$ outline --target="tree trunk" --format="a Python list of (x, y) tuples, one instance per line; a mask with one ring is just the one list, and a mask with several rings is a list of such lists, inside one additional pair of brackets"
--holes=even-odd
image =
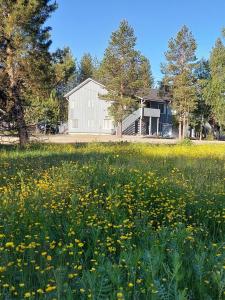
[(18, 131), (19, 138), (20, 144), (21, 147), (25, 146), (28, 142), (29, 141), (27, 128), (26, 123), (24, 117), (24, 113), (21, 101), (19, 98), (17, 98), (13, 101), (15, 101), (15, 115)]
[(117, 128), (117, 132), (116, 130), (117, 136), (117, 137), (122, 138), (122, 121), (120, 121), (119, 123), (118, 121)]
[(202, 115), (201, 119), (200, 128), (200, 137), (199, 135), (200, 142), (202, 140), (202, 136), (203, 126), (204, 117)]
[(20, 146), (24, 146), (28, 141), (28, 135), (24, 114), (22, 102), (18, 91), (18, 83), (15, 77), (15, 68), (14, 55), (13, 48), (9, 45), (8, 44), (6, 52), (7, 56), (6, 63), (6, 71), (8, 75), (10, 84), (9, 89), (9, 95), (11, 99), (14, 104), (14, 111), (15, 119), (18, 131)]
[(182, 139), (185, 139), (186, 135), (186, 119), (184, 115), (183, 120), (183, 126), (182, 135)]
[(182, 121), (180, 116), (179, 121), (179, 140), (182, 140)]

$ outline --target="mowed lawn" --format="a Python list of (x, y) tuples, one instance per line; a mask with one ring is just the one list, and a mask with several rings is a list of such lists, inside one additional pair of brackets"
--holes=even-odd
[(225, 299), (225, 145), (164, 145), (158, 146), (154, 145), (120, 143), (116, 144), (97, 144), (92, 143), (80, 145), (33, 145), (22, 151), (14, 147), (1, 146), (0, 151), (0, 282), (0, 299), (121, 299), (138, 299), (192, 300)]

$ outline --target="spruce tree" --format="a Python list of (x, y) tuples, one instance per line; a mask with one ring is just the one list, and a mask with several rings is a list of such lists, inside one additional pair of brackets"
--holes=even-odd
[(28, 135), (27, 128), (24, 116), (24, 111), (26, 104), (26, 99), (39, 95), (43, 95), (49, 93), (49, 83), (52, 77), (51, 70), (51, 56), (49, 52), (49, 47), (51, 43), (49, 36), (50, 27), (44, 27), (44, 24), (50, 15), (56, 8), (56, 3), (49, 0), (0, 0), (0, 57), (1, 73), (8, 80), (4, 91), (7, 97), (7, 107), (12, 111), (12, 115), (16, 124), (20, 140), (20, 145), (25, 145), (28, 140)]
[[(67, 120), (68, 113), (67, 112), (68, 101), (64, 97), (65, 94), (74, 87), (77, 83), (77, 75), (76, 62), (69, 47), (65, 47), (64, 49), (59, 49), (52, 54), (52, 58), (53, 62), (52, 63), (54, 76), (53, 89), (48, 99), (50, 102), (50, 107), (54, 107), (54, 115), (57, 111), (55, 107), (59, 107), (58, 110), (59, 113), (56, 119), (61, 122), (63, 122)], [(54, 100), (56, 101), (55, 106), (54, 105)]]
[(205, 90), (209, 82), (210, 78), (210, 70), (209, 61), (204, 59), (201, 59), (198, 63), (196, 68), (194, 72), (194, 76), (196, 80), (195, 87), (196, 85), (197, 99), (197, 104), (195, 109), (193, 113), (192, 119), (191, 121), (196, 130), (199, 134), (199, 138), (201, 141), (204, 125), (210, 120), (211, 116), (211, 108), (209, 104), (207, 104), (207, 100), (205, 94)]
[(92, 57), (89, 53), (85, 53), (82, 57), (80, 62), (79, 71), (78, 80), (80, 84), (82, 82), (89, 78), (92, 78), (94, 74), (95, 70), (94, 61)]
[[(184, 137), (186, 133), (186, 128), (189, 122), (190, 114), (195, 108), (196, 104), (196, 94), (194, 91), (194, 83), (193, 70), (196, 65), (196, 58), (195, 53), (197, 46), (194, 38), (187, 26), (183, 26), (175, 38), (170, 39), (168, 46), (168, 50), (165, 54), (166, 60), (167, 60), (166, 64), (162, 65), (162, 71), (165, 75), (164, 80), (164, 84), (170, 86), (170, 90), (172, 93), (172, 104), (176, 112), (178, 118), (179, 124), (179, 137), (180, 139)], [(188, 94), (188, 98), (184, 96)]]
[(114, 120), (115, 124), (117, 127), (117, 134), (122, 137), (122, 121), (136, 105), (135, 96), (144, 88), (150, 88), (152, 84), (152, 77), (148, 60), (135, 49), (136, 45), (136, 38), (134, 34), (134, 29), (129, 25), (127, 21), (123, 20), (120, 24), (119, 29), (112, 33), (109, 43), (109, 45), (105, 51), (103, 60), (99, 72), (101, 80), (105, 85), (108, 92), (107, 99), (111, 102), (110, 111), (109, 111)]
[(225, 47), (221, 39), (218, 39), (211, 53), (209, 61), (210, 67), (210, 73), (211, 77), (205, 91), (206, 99), (207, 97), (207, 102), (211, 107), (212, 111), (212, 115), (215, 121), (218, 123), (219, 127), (225, 127)]

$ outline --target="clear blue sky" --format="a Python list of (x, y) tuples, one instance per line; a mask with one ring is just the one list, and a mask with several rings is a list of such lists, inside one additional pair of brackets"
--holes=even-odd
[(168, 40), (178, 32), (182, 25), (186, 24), (192, 31), (197, 41), (198, 47), (197, 54), (198, 58), (205, 57), (207, 58), (216, 40), (221, 34), (221, 30), (225, 25), (225, 0), (119, 0), (58, 0), (59, 8), (52, 16), (48, 23), (53, 28), (52, 33), (52, 39), (53, 41), (52, 50), (59, 47), (69, 46), (77, 60), (81, 57), (84, 52), (89, 52), (100, 59), (102, 58), (104, 51), (108, 44), (111, 32), (117, 29), (121, 20), (126, 19), (134, 27), (137, 38), (137, 49), (150, 59), (155, 82), (161, 78), (160, 64), (164, 59), (164, 52), (167, 50)]

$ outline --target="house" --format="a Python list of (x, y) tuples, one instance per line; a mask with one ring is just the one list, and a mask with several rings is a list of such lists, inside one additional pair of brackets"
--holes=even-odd
[(81, 133), (104, 134), (114, 134), (114, 127), (113, 122), (111, 118), (108, 113), (108, 109), (110, 105), (110, 103), (101, 99), (99, 95), (107, 94), (105, 87), (101, 84), (90, 78), (80, 84), (69, 92), (65, 96), (68, 101), (68, 133)]
[[(108, 110), (110, 106), (110, 102), (102, 99), (100, 95), (106, 95), (107, 91), (102, 84), (90, 78), (89, 78), (70, 91), (65, 96), (68, 101), (68, 134), (77, 133), (104, 134), (115, 134), (115, 127), (112, 119), (109, 115)], [(130, 114), (123, 120), (122, 127), (123, 134), (133, 135), (137, 134), (155, 136), (172, 136), (172, 115), (170, 107), (170, 99), (167, 97), (160, 97), (157, 89), (152, 89), (149, 94), (142, 98), (136, 98), (139, 103), (139, 108)]]

